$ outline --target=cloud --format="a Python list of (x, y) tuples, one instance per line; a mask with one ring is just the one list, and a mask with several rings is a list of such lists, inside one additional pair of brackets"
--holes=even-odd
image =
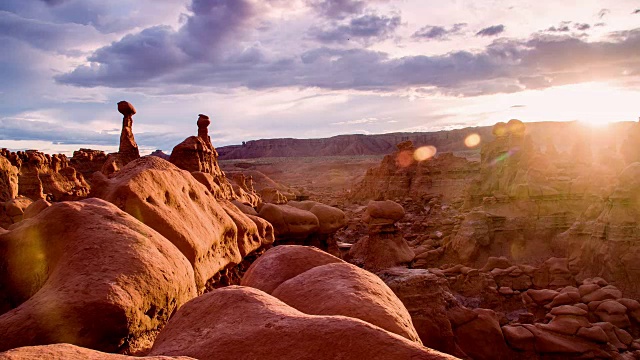
[(69, 49), (80, 47), (101, 38), (101, 34), (92, 27), (73, 23), (61, 24), (53, 23), (39, 20), (27, 19), (10, 12), (0, 10), (0, 36), (10, 37), (25, 42), (38, 49), (63, 53), (69, 53)]
[(611, 13), (611, 10), (606, 8), (604, 8), (600, 10), (597, 15), (599, 19), (601, 19), (605, 17), (607, 15)]
[(343, 19), (351, 15), (360, 14), (363, 12), (367, 5), (365, 1), (355, 0), (308, 0), (308, 4), (320, 14), (323, 16), (334, 19)]
[(505, 26), (503, 25), (495, 25), (482, 29), (476, 33), (476, 36), (486, 37), (495, 36), (505, 31)]
[[(124, 41), (98, 51), (93, 59), (99, 63), (89, 67), (82, 66), (57, 78), (60, 82), (82, 86), (136, 87), (185, 84), (225, 89), (236, 88), (264, 89), (290, 87), (317, 88), (334, 90), (393, 91), (415, 87), (425, 87), (430, 91), (453, 95), (475, 95), (512, 92), (601, 79), (620, 79), (640, 73), (640, 29), (611, 34), (602, 41), (592, 42), (573, 36), (535, 36), (527, 40), (509, 39), (496, 40), (480, 52), (456, 51), (441, 55), (393, 57), (384, 52), (361, 49), (339, 49), (324, 47), (282, 57), (267, 56), (260, 48), (249, 48), (214, 63), (188, 62), (194, 59), (167, 61), (172, 57), (163, 55), (152, 66), (144, 54), (144, 45), (149, 41), (131, 42), (131, 47), (127, 52), (117, 51), (119, 47), (131, 41)], [(121, 61), (130, 59), (130, 54), (140, 50), (143, 55), (133, 57), (137, 62), (124, 66)], [(172, 53), (160, 42), (159, 48), (146, 55)], [(136, 35), (131, 39), (139, 39), (141, 35)], [(168, 69), (159, 69), (160, 64)]]
[(457, 23), (447, 28), (440, 26), (432, 26), (428, 25), (421, 28), (412, 35), (412, 38), (422, 40), (441, 40), (439, 41), (449, 40), (451, 36), (463, 34), (463, 29), (468, 25), (465, 23)]
[(338, 122), (331, 123), (331, 125), (350, 125), (375, 123), (380, 119), (373, 117), (368, 117), (370, 118), (365, 118), (354, 120)]
[(586, 23), (574, 23), (571, 21), (564, 21), (559, 24), (560, 25), (550, 27), (545, 30), (547, 32), (570, 32), (573, 30), (572, 29), (580, 31), (585, 31), (591, 28), (591, 25)]
[(574, 23), (574, 28), (577, 30), (581, 31), (585, 31), (591, 28), (591, 25), (586, 23), (576, 23), (575, 25)]
[(401, 17), (398, 15), (387, 16), (374, 14), (368, 14), (352, 18), (345, 24), (336, 25), (334, 22), (327, 27), (320, 28), (316, 27), (312, 28), (309, 33), (311, 37), (323, 43), (345, 43), (349, 41), (359, 41), (367, 45), (373, 42), (382, 41), (392, 37), (396, 30), (401, 24)]

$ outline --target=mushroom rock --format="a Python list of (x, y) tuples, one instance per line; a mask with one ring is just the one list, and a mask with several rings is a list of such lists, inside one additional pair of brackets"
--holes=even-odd
[(95, 174), (93, 180), (92, 196), (107, 200), (157, 231), (174, 244), (185, 256), (193, 266), (198, 291), (204, 291), (206, 283), (217, 273), (225, 268), (239, 264), (243, 256), (273, 242), (273, 229), (271, 225), (258, 219), (252, 220), (242, 213), (231, 203), (225, 200), (219, 200), (189, 173), (158, 157), (143, 157), (132, 162), (108, 179), (100, 173)]
[(29, 360), (33, 359), (46, 360), (84, 360), (88, 359), (95, 360), (134, 360), (138, 359), (151, 360), (194, 360), (193, 358), (185, 357), (170, 357), (160, 356), (138, 357), (106, 353), (84, 348), (69, 344), (52, 344), (54, 345), (30, 346), (13, 349), (0, 354), (0, 360)]
[(199, 137), (210, 144), (212, 143), (208, 134), (208, 126), (209, 126), (211, 122), (208, 116), (207, 115), (199, 114), (199, 117), (197, 121), (198, 131), (198, 137)]
[(200, 114), (197, 121), (198, 131), (198, 136), (190, 136), (182, 142), (174, 147), (168, 160), (181, 169), (186, 170), (192, 173), (197, 172), (208, 173), (213, 177), (213, 181), (222, 189), (221, 194), (223, 194), (225, 199), (230, 200), (236, 198), (231, 185), (220, 168), (217, 160), (219, 155), (211, 142), (208, 132), (208, 127), (210, 124), (210, 120), (208, 116)]
[(96, 198), (79, 201), (55, 203), (35, 216), (22, 222), (0, 236), (0, 269), (0, 277), (0, 351), (26, 346), (67, 343), (107, 352), (138, 352), (148, 348), (156, 334), (178, 307), (197, 295), (192, 268), (186, 258), (163, 236), (106, 201)]
[(281, 301), (259, 290), (245, 287), (231, 286), (207, 293), (184, 305), (175, 315), (158, 336), (149, 355), (178, 355), (191, 356), (202, 360), (251, 359), (369, 359), (382, 358), (392, 360), (399, 359), (456, 359), (451, 356), (426, 348), (421, 345), (361, 320), (342, 316), (325, 316), (304, 314)]
[(350, 262), (361, 265), (366, 269), (372, 271), (377, 271), (409, 263), (415, 258), (415, 254), (403, 237), (401, 232), (395, 224), (399, 220), (404, 216), (404, 210), (402, 206), (392, 201), (388, 200), (386, 201), (371, 201), (368, 205), (363, 220), (368, 223), (369, 235), (361, 239), (350, 249), (349, 254)]
[(118, 154), (119, 159), (123, 166), (140, 157), (138, 147), (135, 141), (132, 129), (133, 121), (132, 117), (136, 112), (135, 108), (129, 102), (121, 101), (117, 103), (118, 110), (123, 116), (123, 121)]

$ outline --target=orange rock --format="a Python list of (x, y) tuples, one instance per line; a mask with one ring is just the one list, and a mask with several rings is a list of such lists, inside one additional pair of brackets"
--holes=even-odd
[(403, 304), (398, 298), (380, 278), (351, 264), (343, 263), (333, 263), (315, 267), (282, 283), (272, 292), (273, 296), (304, 313), (312, 315), (341, 315), (360, 319), (419, 343), (421, 342), (414, 328), (409, 314)]
[(175, 357), (155, 356), (139, 357), (127, 356), (116, 354), (111, 354), (88, 349), (68, 344), (55, 344), (51, 345), (23, 347), (0, 353), (0, 360), (29, 360), (33, 359), (46, 360), (84, 360), (88, 359), (95, 360), (134, 360), (138, 359), (151, 360), (168, 360), (172, 359), (179, 360), (196, 360), (192, 358), (179, 356)]
[(158, 336), (150, 355), (186, 355), (202, 360), (271, 359), (372, 359), (377, 358), (393, 360), (416, 359), (456, 359), (451, 356), (423, 347), (419, 344), (360, 320), (341, 316), (318, 316), (305, 314), (289, 306), (277, 299), (259, 290), (245, 287), (230, 286), (207, 293), (184, 305), (175, 315)]
[[(232, 209), (233, 205), (229, 203), (226, 208), (201, 184), (189, 173), (158, 157), (144, 157), (130, 163), (109, 179), (94, 177), (92, 195), (109, 201), (157, 231), (171, 241), (186, 257), (194, 267), (195, 279), (199, 291), (203, 291), (206, 282), (219, 271), (228, 266), (240, 263), (243, 254), (248, 254), (273, 239), (259, 236), (257, 228), (246, 216)], [(231, 218), (227, 210), (235, 215)], [(239, 232), (242, 238), (238, 241)]]
[(281, 284), (288, 280), (297, 276), (315, 267), (333, 263), (343, 263), (342, 260), (316, 248), (296, 245), (282, 245), (270, 249), (261, 256), (252, 264), (243, 277), (240, 285), (256, 288), (270, 294)]
[(185, 302), (197, 295), (191, 266), (184, 256), (164, 237), (111, 204), (99, 199), (89, 199), (78, 202), (57, 203), (45, 209), (34, 217), (20, 223), (12, 230), (0, 235), (0, 267), (7, 270), (0, 274), (0, 309), (7, 309), (2, 302), (5, 298), (12, 309), (0, 316), (0, 351), (17, 347), (64, 342), (103, 351), (135, 351), (149, 347), (158, 328), (163, 326), (174, 311)]

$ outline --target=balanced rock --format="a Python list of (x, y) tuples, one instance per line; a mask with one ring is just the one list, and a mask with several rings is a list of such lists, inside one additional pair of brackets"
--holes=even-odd
[(123, 116), (123, 121), (119, 146), (118, 157), (122, 165), (123, 166), (134, 160), (138, 159), (140, 156), (137, 144), (134, 138), (132, 129), (133, 121), (132, 116), (137, 113), (132, 104), (125, 101), (121, 101), (117, 103), (118, 110)]

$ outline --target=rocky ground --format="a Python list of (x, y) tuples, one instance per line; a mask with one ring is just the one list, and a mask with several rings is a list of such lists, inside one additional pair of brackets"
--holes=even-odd
[[(139, 156), (132, 130), (134, 107), (122, 101), (117, 108), (124, 115), (120, 151), (112, 154), (82, 148), (70, 158), (33, 152), (0, 152), (0, 314), (0, 359), (123, 359), (128, 357), (202, 359), (369, 359), (640, 359), (640, 236), (640, 124), (628, 127), (626, 137), (592, 140), (584, 134), (572, 134), (573, 146), (556, 147), (554, 141), (536, 142), (531, 135), (536, 133), (517, 120), (496, 124), (477, 150), (427, 156), (409, 140), (401, 142), (389, 155), (221, 160), (208, 135), (209, 117), (200, 114), (197, 133), (175, 146), (170, 155)], [(437, 134), (453, 147), (456, 137)]]

